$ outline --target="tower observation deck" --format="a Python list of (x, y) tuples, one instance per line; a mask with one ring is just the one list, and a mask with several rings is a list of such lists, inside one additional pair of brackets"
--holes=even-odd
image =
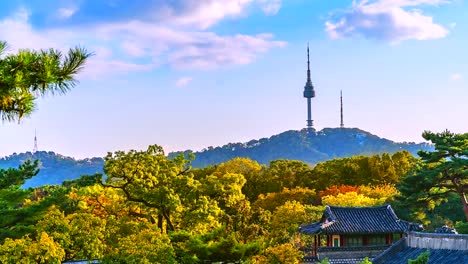
[(310, 69), (309, 49), (309, 45), (307, 48), (307, 67), (308, 65), (307, 74), (307, 81), (305, 85), (303, 95), (307, 100), (307, 111), (308, 115), (307, 124), (307, 129), (313, 129), (313, 123), (311, 111), (311, 98), (315, 98), (315, 93), (313, 85), (311, 80)]

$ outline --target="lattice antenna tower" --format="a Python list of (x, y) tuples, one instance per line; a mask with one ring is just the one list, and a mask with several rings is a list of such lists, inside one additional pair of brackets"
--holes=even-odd
[(344, 128), (344, 124), (343, 109), (343, 100), (342, 91), (340, 91), (340, 102), (341, 110), (340, 108), (341, 112), (340, 111), (341, 115), (341, 119), (340, 128)]
[(36, 130), (35, 129), (34, 144), (33, 153), (34, 153), (38, 151), (37, 138)]

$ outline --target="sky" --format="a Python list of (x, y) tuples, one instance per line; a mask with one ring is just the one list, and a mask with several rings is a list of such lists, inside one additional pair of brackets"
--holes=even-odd
[(311, 74), (316, 94), (312, 101), (312, 112), (315, 128), (338, 127), (340, 123), (340, 91), (343, 92), (345, 126), (358, 128), (398, 142), (423, 142), (421, 135), (424, 130), (440, 132), (446, 129), (459, 133), (468, 132), (468, 28), (467, 3), (463, 0), (176, 0), (43, 0), (0, 1), (0, 39), (7, 41), (12, 52), (22, 49), (42, 49), (53, 48), (65, 51), (79, 45), (94, 54), (77, 78), (81, 82), (64, 96), (47, 95), (37, 100), (37, 110), (29, 117), (18, 123), (0, 123), (0, 156), (33, 150), (35, 130), (39, 149), (79, 158), (103, 156), (112, 151), (134, 149), (143, 150), (153, 143), (163, 146), (166, 152), (186, 149), (199, 150), (207, 147), (268, 137), (289, 130), (300, 130), (307, 125), (306, 99), (302, 97), (307, 71), (307, 42), (310, 47)]

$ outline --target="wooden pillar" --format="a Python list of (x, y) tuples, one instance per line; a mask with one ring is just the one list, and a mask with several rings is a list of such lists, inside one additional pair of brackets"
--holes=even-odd
[(363, 246), (369, 246), (370, 242), (369, 236), (365, 235), (362, 236), (363, 242)]
[(314, 235), (314, 246), (312, 254), (313, 256), (317, 256), (317, 250), (318, 246), (317, 241), (317, 235)]
[(327, 247), (332, 247), (332, 241), (333, 243), (332, 239), (332, 236), (331, 235), (327, 235)]
[(392, 234), (385, 234), (385, 237), (386, 245), (388, 245), (392, 244), (392, 236), (393, 238)]
[(346, 239), (345, 235), (340, 235), (340, 245), (341, 247), (345, 247), (346, 245)]

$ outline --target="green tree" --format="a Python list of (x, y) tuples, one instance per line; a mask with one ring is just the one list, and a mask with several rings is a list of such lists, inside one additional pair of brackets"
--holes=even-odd
[(318, 263), (322, 264), (330, 264), (329, 260), (327, 259), (329, 258), (326, 258), (324, 259)]
[(168, 236), (160, 231), (158, 227), (154, 225), (150, 225), (146, 228), (141, 230), (137, 233), (122, 238), (118, 241), (118, 245), (115, 252), (104, 257), (102, 261), (104, 263), (119, 263), (138, 264), (136, 263), (148, 264), (152, 263), (159, 264), (173, 264), (177, 263), (175, 259), (175, 253)]
[(222, 227), (204, 234), (193, 236), (182, 236), (181, 234), (173, 235), (173, 241), (176, 241), (183, 245), (187, 254), (196, 257), (189, 262), (186, 256), (186, 262), (181, 263), (238, 263), (249, 258), (254, 255), (258, 254), (262, 248), (258, 242), (243, 243), (239, 241), (234, 233), (225, 233), (229, 231)]
[(348, 193), (341, 194), (341, 193), (335, 196), (329, 195), (322, 197), (322, 201), (324, 205), (342, 206), (347, 207), (353, 207), (374, 206), (383, 204), (384, 200), (377, 199), (368, 197), (362, 194), (359, 194), (355, 192), (346, 192)]
[(42, 96), (48, 94), (63, 94), (76, 85), (77, 81), (75, 77), (81, 71), (87, 60), (92, 55), (84, 49), (77, 47), (69, 50), (65, 56), (58, 50), (51, 49), (35, 51), (26, 49), (20, 50), (15, 54), (6, 54), (8, 47), (6, 42), (0, 40), (0, 119), (4, 121), (12, 121), (19, 120), (23, 117), (30, 115), (35, 110), (35, 101), (38, 96)]
[(304, 255), (302, 252), (296, 249), (290, 244), (281, 244), (274, 247), (271, 247), (266, 250), (266, 256), (268, 260), (268, 263), (273, 264), (297, 264), (302, 263), (302, 259)]
[(430, 252), (431, 251), (427, 250), (419, 255), (416, 259), (410, 259), (408, 260), (408, 264), (427, 264), (429, 262)]
[(311, 170), (309, 166), (305, 163), (301, 161), (295, 160), (284, 160), (283, 159), (279, 160), (271, 161), (267, 169), (264, 174), (265, 179), (268, 179), (267, 185), (271, 185), (267, 192), (278, 192), (285, 188), (291, 189), (297, 187), (303, 187), (310, 186), (311, 182)]
[(468, 223), (466, 222), (458, 222), (455, 224), (455, 228), (459, 234), (468, 234)]
[(296, 201), (287, 201), (284, 205), (280, 206), (273, 212), (270, 223), (270, 232), (269, 237), (273, 242), (280, 243), (285, 243), (289, 241), (291, 237), (297, 230), (300, 225), (307, 224), (314, 222), (319, 220), (323, 212), (323, 207), (304, 205)]
[(262, 186), (263, 175), (261, 173), (264, 166), (259, 165), (258, 162), (252, 160), (247, 158), (242, 158), (238, 157), (215, 166), (212, 174), (217, 175), (221, 174), (232, 173), (241, 174), (245, 178), (246, 182), (243, 184), (242, 191), (248, 198), (250, 201), (254, 201), (258, 197), (259, 192), (263, 191)]
[(39, 170), (37, 169), (38, 161), (33, 162), (28, 160), (23, 163), (25, 164), (20, 165), (18, 169), (10, 168), (5, 170), (0, 168), (0, 190), (12, 187), (20, 187), (27, 180), (38, 174)]
[(23, 264), (32, 263), (53, 263), (60, 264), (63, 259), (64, 261), (65, 254), (64, 250), (60, 246), (60, 245), (44, 232), (41, 232), (37, 240), (33, 240), (27, 236), (20, 239), (6, 239), (4, 243), (0, 245), (0, 262), (5, 264), (10, 263), (19, 263)]
[(420, 151), (419, 154), (422, 160), (421, 167), (414, 173), (405, 178), (398, 187), (401, 194), (400, 199), (404, 205), (413, 205), (417, 207), (423, 207), (427, 209), (432, 209), (436, 206), (447, 200), (450, 193), (456, 193), (461, 200), (466, 219), (468, 220), (468, 205), (466, 195), (468, 188), (468, 133), (462, 134), (456, 134), (446, 131), (439, 133), (433, 133), (426, 130), (423, 134), (424, 139), (431, 141), (435, 147), (435, 152)]
[(368, 260), (370, 259), (368, 258), (367, 256), (364, 260), (359, 263), (360, 264), (372, 264), (372, 262)]
[(259, 195), (258, 199), (255, 201), (254, 206), (257, 207), (274, 212), (274, 210), (280, 206), (284, 205), (288, 201), (296, 201), (302, 204), (317, 205), (321, 204), (320, 199), (316, 193), (315, 190), (311, 190), (306, 188), (297, 187), (290, 190), (286, 188), (279, 192), (270, 193), (264, 194)]
[[(166, 231), (174, 231), (173, 214), (187, 206), (191, 204), (191, 201), (197, 198), (200, 183), (193, 179), (193, 175), (189, 172), (190, 166), (190, 161), (185, 159), (183, 155), (179, 155), (173, 159), (167, 159), (161, 146), (153, 145), (146, 151), (138, 151), (132, 150), (128, 152), (118, 151), (114, 153), (110, 153), (106, 156), (104, 170), (108, 177), (104, 186), (121, 190), (129, 202), (138, 203), (147, 208), (152, 209), (157, 215), (157, 223), (162, 231), (165, 223)], [(153, 217), (151, 210), (147, 214), (148, 219), (154, 223), (156, 221)]]
[(105, 245), (103, 243), (105, 234), (104, 231), (106, 222), (91, 214), (83, 213), (75, 213), (66, 216), (56, 208), (52, 207), (48, 211), (44, 218), (38, 222), (37, 227), (38, 232), (44, 232), (48, 234), (65, 250), (65, 260), (82, 259), (93, 259), (102, 257), (104, 253), (104, 249)]
[(397, 184), (413, 168), (417, 161), (408, 151), (396, 152), (391, 156), (386, 153), (381, 155), (365, 156), (356, 156), (345, 158), (340, 158), (319, 163), (312, 169), (313, 187), (317, 190), (323, 190), (334, 185), (349, 185), (353, 186), (368, 185)]

